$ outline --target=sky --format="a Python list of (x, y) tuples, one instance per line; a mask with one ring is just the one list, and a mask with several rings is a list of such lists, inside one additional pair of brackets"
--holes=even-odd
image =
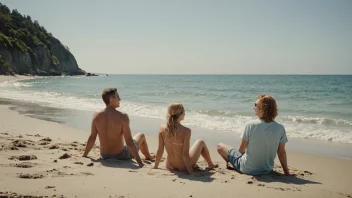
[(64, 44), (68, 47), (77, 60), (79, 67), (89, 72), (116, 74), (352, 74), (352, 0), (296, 0), (292, 1), (280, 0), (259, 0), (255, 1), (247, 0), (157, 0), (130, 0), (126, 1), (112, 0), (56, 0), (0, 0), (11, 9), (17, 9), (22, 15), (30, 15), (32, 20), (36, 20)]

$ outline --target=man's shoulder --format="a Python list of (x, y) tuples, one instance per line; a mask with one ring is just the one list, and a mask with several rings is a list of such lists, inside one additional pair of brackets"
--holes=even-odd
[(124, 122), (129, 122), (129, 118), (128, 114), (123, 112), (117, 111), (118, 118), (123, 122), (126, 123)]
[(278, 129), (283, 130), (285, 130), (284, 126), (281, 124), (275, 121), (274, 122), (274, 123)]
[(260, 119), (254, 119), (256, 120), (251, 120), (246, 122), (246, 124), (247, 126), (258, 125), (261, 123)]
[(100, 118), (98, 117), (104, 113), (104, 110), (99, 110), (101, 111), (96, 111), (93, 115), (93, 120), (98, 119), (96, 118)]

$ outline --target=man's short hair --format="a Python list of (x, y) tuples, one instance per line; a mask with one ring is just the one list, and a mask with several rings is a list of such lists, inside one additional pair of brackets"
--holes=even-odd
[(258, 116), (266, 122), (272, 122), (278, 114), (277, 105), (275, 99), (271, 96), (263, 94), (258, 96), (259, 101), (257, 105), (259, 106), (259, 114)]
[(103, 90), (102, 97), (103, 100), (106, 105), (109, 105), (110, 101), (110, 97), (112, 97), (113, 96), (114, 98), (117, 92), (117, 89), (115, 88), (107, 88)]

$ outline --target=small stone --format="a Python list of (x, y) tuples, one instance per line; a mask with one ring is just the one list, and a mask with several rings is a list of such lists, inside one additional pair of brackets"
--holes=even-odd
[(253, 184), (253, 181), (247, 181), (247, 184)]
[(63, 155), (58, 158), (60, 159), (66, 159), (71, 157), (72, 156), (67, 153), (63, 154)]
[(55, 163), (58, 161), (56, 160), (52, 161)]
[(90, 166), (90, 167), (95, 165), (93, 164), (95, 163), (90, 163), (86, 165), (89, 166)]
[(56, 149), (60, 148), (56, 145), (53, 145), (48, 148), (50, 149)]
[(54, 188), (56, 187), (54, 186), (46, 186), (45, 189)]

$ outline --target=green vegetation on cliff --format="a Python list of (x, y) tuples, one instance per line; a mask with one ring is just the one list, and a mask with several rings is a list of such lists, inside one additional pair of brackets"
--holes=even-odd
[(61, 73), (78, 74), (83, 74), (84, 72), (78, 66), (72, 54), (68, 51), (66, 46), (63, 46), (59, 40), (57, 39), (35, 20), (33, 22), (30, 16), (22, 16), (16, 9), (11, 11), (7, 6), (0, 3), (0, 74), (12, 74), (12, 69), (17, 73), (27, 73), (38, 74), (38, 72), (44, 72), (44, 75), (52, 75), (54, 74), (61, 75)]

